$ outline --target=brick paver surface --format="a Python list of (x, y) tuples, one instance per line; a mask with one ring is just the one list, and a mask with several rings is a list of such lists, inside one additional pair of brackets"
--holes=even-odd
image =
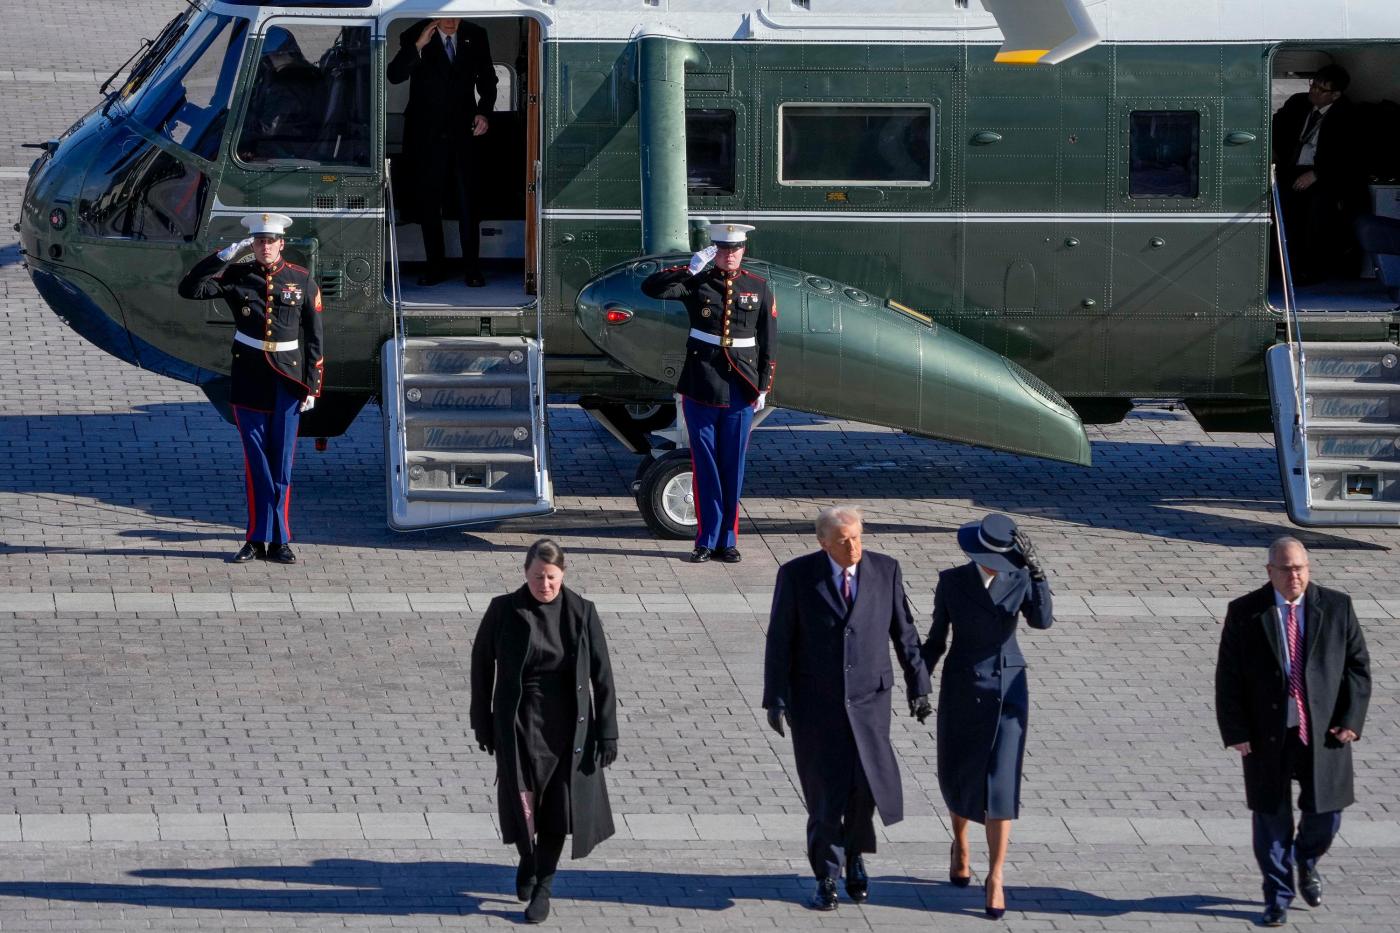
[[(1400, 533), (1385, 530), (1297, 531), (1283, 517), (1270, 437), (1204, 433), (1184, 412), (1144, 403), (1123, 424), (1090, 429), (1096, 466), (1085, 470), (925, 440), (862, 425), (779, 412), (756, 432), (738, 566), (683, 564), (686, 545), (649, 537), (626, 490), (637, 462), (576, 408), (556, 405), (551, 416), (559, 510), (549, 518), (401, 536), (385, 529), (380, 417), (373, 407), (325, 453), (299, 452), (293, 514), (302, 564), (229, 566), (244, 514), (238, 440), (193, 388), (124, 365), (73, 335), (36, 296), (12, 239), (0, 239), (0, 865), (0, 929), (429, 929), (514, 923), (520, 908), (508, 895), (511, 852), (495, 841), (493, 770), (466, 728), (468, 650), (486, 600), (519, 584), (522, 549), (538, 535), (556, 536), (570, 552), (569, 583), (601, 606), (621, 694), (622, 756), (608, 777), (620, 835), (560, 876), (558, 919), (581, 928), (977, 927), (979, 887), (958, 891), (945, 883), (947, 832), (935, 778), (931, 731), (900, 715), (894, 729), (910, 819), (883, 831), (872, 906), (819, 917), (803, 910), (802, 811), (788, 744), (765, 729), (758, 703), (766, 612), (776, 564), (813, 548), (810, 519), (821, 504), (852, 500), (867, 509), (867, 546), (898, 557), (923, 621), (938, 571), (960, 561), (952, 530), (992, 509), (1011, 513), (1032, 533), (1054, 574), (1059, 620), (1050, 632), (1023, 635), (1034, 695), (1023, 806), (1009, 865), (1010, 926), (1021, 930), (1244, 929), (1258, 910), (1237, 761), (1218, 747), (1209, 693), (1223, 603), (1262, 582), (1263, 547), (1277, 533), (1296, 532), (1312, 549), (1315, 578), (1353, 594), (1372, 649), (1376, 690), (1365, 740), (1357, 746), (1358, 798), (1326, 863), (1328, 906), (1292, 918), (1316, 929), (1400, 929), (1400, 731), (1396, 725)], [(32, 141), (53, 136), (94, 103), (96, 84), (180, 5), (174, 0), (0, 10), (0, 205), (16, 216)], [(105, 37), (74, 62), (65, 39), (77, 14)]]

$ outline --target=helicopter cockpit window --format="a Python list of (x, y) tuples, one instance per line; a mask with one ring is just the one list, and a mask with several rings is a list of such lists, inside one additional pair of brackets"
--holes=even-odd
[(247, 21), (241, 18), (210, 14), (188, 29), (177, 49), (156, 67), (132, 105), (132, 119), (203, 159), (212, 160), (216, 156), (227, 120), (228, 108), (246, 32)]
[(933, 182), (933, 107), (928, 105), (824, 104), (781, 104), (779, 126), (780, 182), (786, 185), (819, 185), (928, 186)]
[(688, 189), (692, 194), (707, 195), (733, 195), (736, 190), (736, 113), (731, 109), (687, 109), (686, 114), (686, 149)]
[(246, 163), (369, 166), (371, 158), (371, 38), (369, 26), (332, 26), (297, 23), (269, 28), (263, 40), (249, 102), (236, 149), (239, 159)]
[(1130, 116), (1129, 196), (1133, 198), (1195, 198), (1199, 196), (1200, 150), (1200, 114), (1195, 111), (1133, 111)]
[(87, 236), (118, 238), (146, 241), (191, 242), (197, 232), (209, 197), (209, 180), (205, 174), (141, 136), (129, 126), (120, 126), (93, 157), (82, 184), (76, 212), (80, 231)]

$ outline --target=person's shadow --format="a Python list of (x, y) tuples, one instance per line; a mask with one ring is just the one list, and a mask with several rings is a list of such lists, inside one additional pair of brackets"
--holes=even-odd
[[(232, 866), (212, 869), (144, 868), (128, 873), (140, 882), (128, 884), (63, 881), (0, 881), (0, 897), (169, 909), (395, 916), (484, 914), (520, 919), (523, 907), (513, 897), (514, 870), (508, 866), (481, 862), (392, 862), (358, 859), (322, 859), (303, 865)], [(565, 868), (557, 876), (554, 892), (560, 900), (707, 911), (726, 911), (742, 902), (787, 903), (798, 912), (811, 892), (811, 881), (790, 872), (733, 875)], [(1116, 899), (1067, 888), (1017, 885), (1009, 891), (1011, 911), (1092, 916), (1116, 916), (1131, 913), (1238, 919), (1252, 917), (1252, 912), (1233, 908), (1246, 902), (1209, 894)], [(982, 913), (981, 887), (961, 888), (909, 876), (873, 876), (871, 905), (953, 915)], [(250, 882), (279, 886), (267, 889), (252, 887)]]

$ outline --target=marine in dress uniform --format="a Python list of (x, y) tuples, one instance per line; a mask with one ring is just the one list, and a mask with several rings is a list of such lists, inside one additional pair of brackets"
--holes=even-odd
[(688, 312), (690, 327), (685, 360), (678, 384), (692, 451), (697, 530), (691, 562), (705, 562), (713, 555), (730, 564), (742, 559), (737, 546), (738, 507), (743, 485), (746, 453), (754, 415), (763, 409), (775, 378), (778, 304), (766, 279), (740, 268), (751, 226), (741, 224), (711, 224), (709, 230), (713, 245), (695, 254), (689, 265), (660, 270), (641, 283), (643, 292), (653, 298), (681, 300)]
[[(266, 213), (244, 216), (242, 222), (252, 235), (198, 262), (178, 285), (181, 297), (194, 300), (221, 298), (230, 308), (235, 322), (231, 400), (245, 455), (248, 524), (245, 543), (233, 559), (241, 563), (256, 558), (294, 564), (289, 523), (292, 467), (300, 413), (310, 408), (322, 392), (324, 363), (321, 292), (306, 269), (282, 259), (283, 236), (293, 220), (283, 214)], [(235, 263), (234, 257), (251, 245), (255, 258)]]

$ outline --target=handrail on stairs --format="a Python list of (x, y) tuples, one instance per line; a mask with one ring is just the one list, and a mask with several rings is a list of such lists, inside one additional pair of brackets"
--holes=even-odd
[[(396, 354), (395, 370), (401, 385), (403, 380), (405, 357), (405, 329), (402, 302), (399, 261), (396, 231), (396, 211), (393, 198), (390, 162), (386, 157), (384, 165), (385, 204), (390, 265), (390, 296), (392, 308), (394, 335), (392, 352)], [(402, 392), (395, 392), (395, 421), (401, 449), (406, 449), (406, 410)], [(392, 451), (386, 451), (386, 456), (393, 456)]]
[[(1302, 344), (1302, 337), (1291, 268), (1285, 233), (1276, 166), (1270, 164), (1271, 192), (1274, 216), (1274, 231), (1278, 252), (1284, 299), (1285, 331), (1288, 345), (1295, 406), (1293, 440), (1301, 456), (1305, 459), (1307, 450), (1306, 377), (1306, 356)], [(1304, 483), (1308, 499), (1311, 506), (1311, 483)]]

